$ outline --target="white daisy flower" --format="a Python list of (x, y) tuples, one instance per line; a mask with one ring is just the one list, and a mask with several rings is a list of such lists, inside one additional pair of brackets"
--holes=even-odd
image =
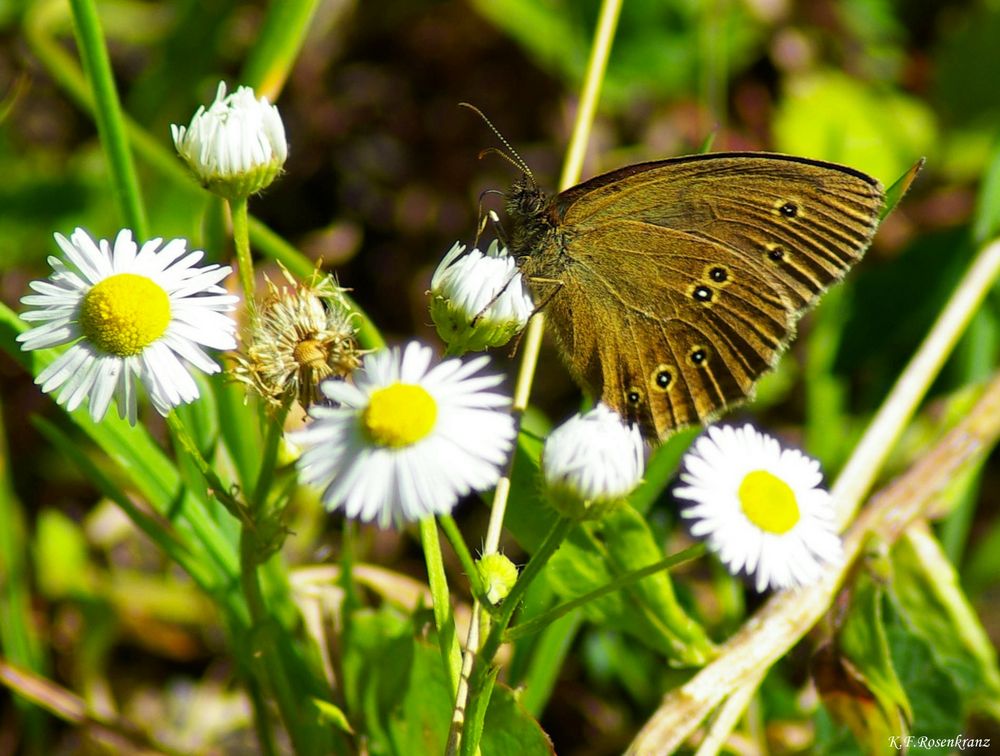
[(524, 327), (533, 311), (532, 299), (525, 289), (522, 277), (513, 259), (493, 241), (485, 254), (476, 248), (463, 256), (466, 246), (456, 243), (444, 257), (432, 276), (430, 312), (439, 334), (452, 353), (476, 351), (505, 344)]
[(20, 315), (24, 321), (45, 323), (16, 337), (26, 351), (76, 342), (37, 376), (36, 381), (46, 393), (58, 390), (57, 402), (72, 412), (89, 396), (89, 414), (95, 422), (102, 420), (113, 396), (116, 400), (119, 416), (136, 423), (135, 379), (142, 381), (156, 410), (165, 416), (173, 407), (198, 399), (199, 390), (188, 368), (193, 367), (211, 375), (221, 369), (200, 347), (224, 350), (235, 349), (235, 322), (225, 314), (233, 310), (238, 299), (218, 285), (232, 270), (227, 266), (195, 267), (204, 252), (187, 252), (185, 239), (152, 239), (138, 248), (129, 229), (121, 230), (112, 244), (103, 239), (96, 243), (83, 228), (77, 228), (70, 239), (56, 233), (55, 238), (67, 259), (48, 258), (54, 272), (47, 280), (30, 282), (35, 293), (21, 298), (23, 304), (35, 308)]
[(432, 349), (412, 341), (403, 350), (389, 349), (365, 356), (351, 383), (328, 380), (319, 385), (322, 393), (338, 406), (315, 405), (308, 411), (314, 422), (289, 437), (292, 442), (305, 448), (298, 462), (300, 481), (324, 487), (322, 497), (329, 510), (342, 509), (347, 517), (376, 522), (382, 527), (451, 511), (461, 496), (495, 486), (516, 434), (508, 397), (488, 390), (500, 384), (503, 376), (476, 373), (489, 362), (485, 356), (466, 362), (452, 358), (432, 366)]
[(644, 447), (640, 431), (636, 425), (626, 426), (620, 416), (604, 404), (599, 404), (584, 415), (576, 415), (551, 432), (544, 445), (541, 462), (542, 472), (553, 504), (563, 515), (577, 519), (600, 516), (611, 506), (627, 497), (641, 482), (644, 469)]
[(829, 493), (820, 487), (822, 480), (819, 463), (795, 449), (782, 449), (778, 441), (747, 424), (741, 428), (713, 426), (698, 439), (683, 460), (684, 470), (679, 477), (686, 486), (674, 490), (674, 495), (698, 503), (680, 512), (683, 517), (695, 521), (690, 528), (693, 535), (707, 538), (708, 545), (734, 575), (745, 569), (746, 575), (755, 575), (755, 588), (761, 593), (767, 586), (782, 589), (813, 583), (821, 577), (825, 565), (842, 561), (842, 544), (835, 530), (834, 509)]
[(171, 124), (171, 133), (178, 152), (202, 184), (211, 191), (229, 199), (247, 197), (260, 191), (270, 184), (282, 169), (288, 153), (284, 127), (277, 108), (269, 103), (266, 97), (256, 98), (252, 88), (242, 86), (227, 97), (225, 82), (220, 82), (215, 100), (207, 110), (202, 105), (195, 114), (188, 127)]

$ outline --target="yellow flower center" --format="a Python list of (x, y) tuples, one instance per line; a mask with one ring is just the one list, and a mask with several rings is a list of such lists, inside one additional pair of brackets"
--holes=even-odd
[(129, 273), (121, 273), (109, 277), (92, 287), (83, 297), (79, 315), (79, 323), (85, 337), (98, 348), (111, 355), (126, 357), (136, 355), (164, 334), (170, 322), (171, 314), (169, 297), (163, 289), (148, 277)]
[(420, 385), (396, 383), (373, 391), (368, 404), (361, 416), (362, 427), (372, 442), (378, 445), (393, 448), (400, 448), (413, 444), (427, 436), (433, 430), (437, 417), (437, 404), (431, 395)]
[(745, 476), (738, 490), (738, 496), (744, 513), (752, 523), (764, 531), (777, 534), (782, 534), (792, 529), (800, 519), (800, 513), (794, 492), (785, 481), (764, 470), (754, 470)]

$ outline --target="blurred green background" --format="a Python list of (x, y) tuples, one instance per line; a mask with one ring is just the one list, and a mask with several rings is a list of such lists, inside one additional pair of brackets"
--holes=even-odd
[[(850, 164), (890, 184), (923, 155), (928, 163), (908, 196), (884, 223), (867, 258), (801, 327), (803, 335), (752, 406), (742, 411), (808, 448), (834, 473), (913, 351), (980, 243), (996, 233), (1000, 206), (1000, 87), (1000, 3), (917, 0), (674, 0), (626, 0), (584, 169), (584, 177), (635, 162), (695, 152), (711, 137), (713, 150), (773, 150)], [(313, 260), (322, 258), (391, 340), (434, 340), (425, 294), (434, 265), (455, 240), (472, 243), (482, 193), (507, 188), (516, 175), (510, 164), (480, 151), (497, 144), (494, 135), (458, 102), (478, 105), (523, 157), (543, 186), (555, 187), (599, 6), (594, 0), (477, 0), (430, 2), (322, 0), (278, 103), (291, 147), (285, 175), (250, 205), (251, 212)], [(140, 698), (164, 687), (221, 676), (217, 637), (201, 623), (193, 595), (160, 582), (156, 595), (183, 601), (130, 611), (132, 599), (93, 587), (125, 567), (139, 574), (157, 564), (98, 501), (90, 485), (41, 438), (28, 419), (36, 413), (59, 422), (60, 415), (15, 362), (0, 356), (9, 488), (24, 505), (33, 556), (34, 605), (51, 647), (53, 675), (72, 686), (113, 684), (123, 698), (161, 714), (166, 703)], [(68, 6), (65, 2), (0, 0), (0, 297), (13, 308), (55, 249), (52, 234), (82, 225), (97, 236), (112, 237), (121, 224), (108, 189), (108, 175), (93, 121), (73, 92), (65, 62), (76, 59)], [(124, 109), (161, 149), (170, 151), (169, 124), (188, 122), (197, 105), (210, 102), (219, 80), (242, 84), (269, 6), (263, 2), (110, 0), (98, 3)], [(607, 630), (581, 635), (541, 720), (560, 753), (618, 753), (655, 704), (660, 690), (644, 673), (645, 657)], [(953, 513), (939, 531), (995, 644), (1000, 638), (996, 600), (1000, 574), (1000, 468), (994, 455), (976, 478), (955, 485)], [(186, 236), (217, 260), (230, 252), (217, 246), (219, 208), (193, 181), (140, 153), (137, 159), (153, 236)], [(979, 313), (892, 464), (899, 471), (949, 419), (952, 393), (987, 377), (996, 368), (1000, 337), (996, 294)], [(578, 393), (551, 349), (543, 355), (534, 401), (556, 420), (579, 406)], [(406, 535), (371, 532), (363, 558), (424, 579), (419, 553)], [(302, 560), (322, 561), (337, 546), (336, 526), (317, 516), (292, 546)], [(19, 737), (9, 694), (0, 693), (0, 754), (16, 749)], [(102, 657), (98, 675), (80, 681), (75, 637), (85, 626), (91, 652)], [(468, 533), (482, 532), (483, 508), (468, 505), (459, 513)], [(89, 575), (85, 602), (65, 577)], [(656, 506), (665, 530), (673, 505), (665, 495)], [(76, 743), (68, 733), (60, 746), (71, 751)], [(222, 694), (209, 699), (224, 711)]]

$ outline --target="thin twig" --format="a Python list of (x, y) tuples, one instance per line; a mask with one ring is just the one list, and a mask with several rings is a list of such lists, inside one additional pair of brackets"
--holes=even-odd
[(135, 723), (119, 716), (102, 714), (94, 710), (79, 696), (49, 679), (22, 668), (10, 664), (0, 658), (0, 683), (59, 718), (65, 721), (115, 740), (118, 747), (127, 747), (132, 753), (148, 753), (181, 754), (165, 745), (157, 742)]

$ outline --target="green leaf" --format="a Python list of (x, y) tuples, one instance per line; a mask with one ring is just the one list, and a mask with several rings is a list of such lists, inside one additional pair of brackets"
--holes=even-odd
[[(520, 700), (526, 711), (538, 716), (548, 703), (567, 657), (570, 653), (582, 622), (582, 610), (575, 610), (554, 621), (536, 636), (522, 639), (515, 643), (515, 656), (511, 666), (510, 677), (513, 684), (522, 689)], [(519, 661), (525, 668), (523, 674), (516, 676), (514, 666)], [(545, 581), (540, 580), (531, 585), (549, 589)]]
[[(944, 739), (953, 738), (962, 732), (964, 718), (961, 693), (947, 671), (937, 664), (934, 655), (934, 646), (912, 632), (900, 619), (889, 614), (887, 618), (886, 636), (891, 649), (893, 661), (899, 677), (908, 695), (913, 710), (913, 726), (911, 736), (919, 742), (920, 738)], [(927, 747), (919, 749), (921, 754), (947, 754), (953, 752), (947, 747)]]
[(328, 701), (313, 697), (312, 702), (318, 711), (323, 722), (331, 725), (344, 732), (353, 734), (353, 730), (347, 717), (343, 710)]
[[(596, 523), (588, 525), (590, 532), (576, 527), (550, 562), (547, 573), (551, 586), (565, 599), (577, 597), (608, 584), (622, 574), (662, 560), (664, 556), (647, 522), (630, 506), (621, 506)], [(700, 625), (687, 615), (676, 599), (669, 576), (660, 572), (620, 591), (597, 599), (583, 608), (589, 619), (626, 632), (659, 651), (678, 664), (699, 666), (713, 654), (711, 644)]]
[(541, 727), (520, 703), (515, 693), (502, 684), (496, 684), (486, 714), (484, 730), (480, 745), (482, 756), (504, 756), (508, 754), (515, 754), (529, 756), (548, 756), (555, 753), (551, 741)]
[(372, 753), (390, 753), (389, 714), (405, 693), (413, 654), (413, 630), (411, 620), (385, 605), (379, 611), (360, 610), (353, 613), (345, 627), (343, 656), (342, 660), (344, 693), (355, 728), (368, 738)]
[(910, 633), (926, 643), (935, 665), (950, 678), (964, 707), (991, 716), (1000, 722), (1000, 673), (998, 669), (996, 652), (986, 631), (959, 585), (957, 572), (945, 556), (938, 542), (929, 533), (911, 529), (897, 544), (892, 555), (894, 569), (892, 591), (896, 611)]
[(664, 691), (679, 685), (686, 680), (688, 673), (680, 670), (672, 669), (660, 661), (658, 652), (644, 645), (635, 643), (631, 637), (621, 632), (609, 630), (601, 630), (588, 633), (582, 637), (580, 654), (588, 672), (588, 677), (595, 679), (593, 685), (597, 690), (618, 689), (625, 691), (630, 699), (643, 708), (654, 709)]
[(521, 432), (516, 446), (511, 489), (504, 524), (506, 529), (511, 533), (519, 545), (529, 553), (534, 553), (556, 521), (557, 516), (544, 497), (540, 479), (539, 462), (542, 446), (542, 441)]
[(218, 406), (219, 427), (225, 447), (233, 461), (240, 485), (247, 498), (251, 495), (258, 478), (261, 464), (261, 455), (264, 443), (257, 418), (258, 414), (256, 402), (250, 404), (246, 402), (246, 387), (232, 382), (215, 381), (213, 385), (215, 399)]
[(895, 207), (899, 203), (909, 190), (925, 163), (925, 158), (920, 158), (890, 186), (885, 193), (885, 204), (881, 212), (880, 217), (884, 219)]
[(894, 669), (882, 618), (883, 588), (866, 573), (862, 573), (850, 592), (850, 605), (838, 629), (835, 644), (826, 646), (817, 654), (813, 664), (815, 678), (826, 708), (838, 719), (849, 726), (864, 751), (871, 753), (881, 752), (890, 737), (904, 735), (912, 716), (909, 702)]
[[(344, 686), (349, 712), (363, 716), (363, 726), (353, 722), (361, 736), (367, 736), (371, 754), (393, 754), (444, 753), (451, 720), (453, 699), (436, 644), (416, 637), (414, 621), (385, 606), (380, 611), (361, 610), (353, 614), (343, 656)], [(535, 721), (516, 700), (509, 688), (497, 684), (485, 714), (481, 748), (483, 754), (552, 754), (552, 749), (547, 737)]]
[(700, 427), (677, 432), (666, 441), (654, 448), (647, 463), (642, 483), (629, 497), (629, 502), (638, 512), (646, 514), (661, 495), (677, 471), (681, 458), (695, 438), (702, 432)]

